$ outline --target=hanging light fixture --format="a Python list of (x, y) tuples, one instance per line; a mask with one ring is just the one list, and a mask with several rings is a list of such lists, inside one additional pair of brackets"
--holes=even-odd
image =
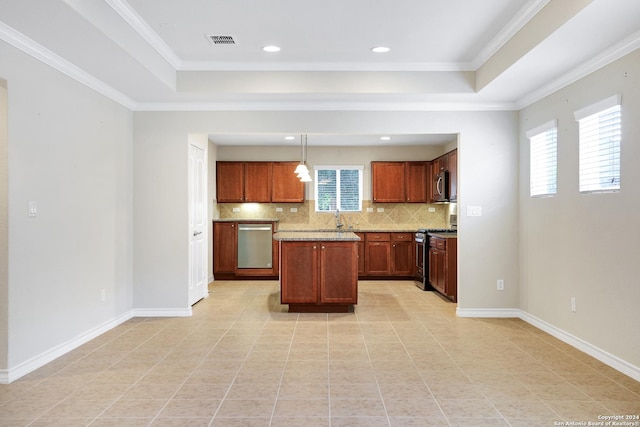
[(306, 165), (306, 158), (307, 138), (307, 134), (301, 135), (301, 160), (299, 164), (294, 171), (297, 175), (301, 182), (311, 182), (310, 172)]

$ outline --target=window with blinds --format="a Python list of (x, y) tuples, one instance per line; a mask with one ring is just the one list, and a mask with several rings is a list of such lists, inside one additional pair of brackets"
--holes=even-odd
[(574, 113), (579, 123), (579, 191), (583, 193), (598, 192), (619, 191), (621, 176), (620, 166), (621, 138), (621, 115), (620, 96), (617, 95), (585, 108)]
[(314, 180), (316, 199), (316, 212), (332, 212), (337, 209), (347, 212), (351, 211), (354, 212), (362, 210), (362, 184), (363, 166), (315, 166), (315, 180)]
[(530, 141), (530, 197), (537, 197), (554, 196), (557, 192), (557, 122), (553, 120), (527, 132), (527, 136)]

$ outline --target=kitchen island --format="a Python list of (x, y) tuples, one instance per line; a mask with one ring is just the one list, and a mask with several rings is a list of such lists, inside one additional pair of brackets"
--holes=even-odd
[(277, 232), (273, 238), (279, 243), (280, 283), (281, 304), (289, 304), (289, 312), (349, 312), (353, 305), (357, 304), (358, 288), (358, 243), (360, 239), (354, 232)]

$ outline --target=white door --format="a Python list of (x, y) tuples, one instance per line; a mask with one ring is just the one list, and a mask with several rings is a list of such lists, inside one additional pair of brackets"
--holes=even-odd
[(207, 272), (206, 227), (206, 212), (207, 208), (206, 199), (206, 176), (207, 170), (204, 156), (205, 154), (201, 148), (191, 145), (190, 149), (189, 178), (189, 222), (190, 238), (189, 269), (190, 273), (189, 282), (189, 304), (192, 305), (207, 295), (207, 283), (206, 276)]

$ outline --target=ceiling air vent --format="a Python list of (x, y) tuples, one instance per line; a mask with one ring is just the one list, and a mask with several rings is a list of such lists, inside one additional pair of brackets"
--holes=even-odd
[(236, 42), (233, 36), (225, 35), (208, 35), (209, 40), (215, 45), (232, 45), (236, 44)]

